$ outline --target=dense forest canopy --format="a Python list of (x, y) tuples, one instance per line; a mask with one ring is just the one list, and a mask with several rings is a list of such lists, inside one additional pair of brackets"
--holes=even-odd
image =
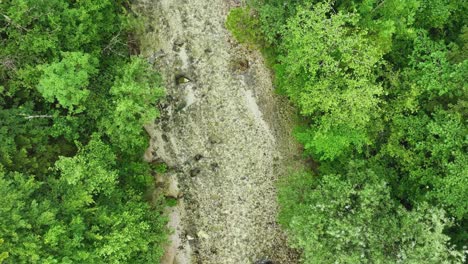
[(162, 253), (162, 243), (166, 240), (165, 219), (161, 214), (161, 206), (157, 203), (150, 205), (143, 196), (152, 180), (149, 165), (141, 162), (147, 141), (142, 124), (152, 121), (158, 114), (154, 105), (162, 95), (159, 76), (134, 52), (136, 44), (132, 34), (140, 24), (129, 9), (127, 1), (5, 0), (0, 3), (0, 263), (157, 263)]
[(238, 40), (261, 50), (274, 71), (277, 89), (295, 104), (303, 118), (302, 124), (296, 128), (296, 137), (304, 145), (304, 153), (320, 163), (318, 174), (299, 172), (280, 182), (279, 202), (282, 208), (279, 220), (290, 235), (291, 245), (302, 250), (304, 263), (460, 263), (465, 260), (468, 241), (468, 142), (466, 121), (467, 114), (468, 42), (468, 2), (459, 0), (416, 0), (312, 1), (255, 0), (229, 13), (226, 25)]

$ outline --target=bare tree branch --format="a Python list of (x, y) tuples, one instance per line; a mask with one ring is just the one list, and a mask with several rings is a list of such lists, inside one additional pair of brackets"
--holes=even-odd
[(37, 118), (53, 118), (53, 116), (51, 115), (32, 115), (22, 114), (18, 114), (25, 117), (24, 118), (29, 120)]

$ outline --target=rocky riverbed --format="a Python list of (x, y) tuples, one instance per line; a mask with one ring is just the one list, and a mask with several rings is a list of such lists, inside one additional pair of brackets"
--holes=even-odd
[(235, 2), (223, 0), (140, 0), (135, 3), (135, 10), (146, 18), (145, 32), (141, 38), (141, 52), (162, 75), (168, 96), (161, 104), (161, 117), (146, 128), (151, 137), (150, 146), (144, 157), (150, 162), (157, 161), (167, 163), (169, 171), (157, 178), (165, 187), (165, 194), (178, 199), (178, 205), (168, 209), (170, 225), (174, 232), (162, 263), (289, 263), (297, 263), (297, 253), (287, 247), (286, 238), (276, 222), (277, 206), (275, 182), (279, 177), (287, 175), (289, 170), (300, 165), (299, 147), (292, 137), (294, 110), (285, 99), (275, 94), (270, 74), (259, 52), (247, 49), (234, 40), (224, 25), (229, 10)]

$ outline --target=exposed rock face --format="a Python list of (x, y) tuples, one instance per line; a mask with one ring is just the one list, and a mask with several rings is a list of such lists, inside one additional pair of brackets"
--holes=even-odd
[(277, 209), (275, 182), (277, 178), (288, 173), (288, 166), (299, 166), (298, 148), (291, 135), (294, 112), (285, 99), (274, 94), (270, 73), (266, 68), (260, 55), (254, 51), (248, 51), (233, 40), (224, 25), (229, 8), (228, 0), (170, 0), (150, 1), (140, 0), (135, 6), (148, 17), (146, 34), (142, 40), (142, 52), (163, 75), (168, 98), (162, 104), (162, 116), (152, 125), (146, 127), (151, 137), (151, 146), (144, 156), (148, 160), (161, 160), (168, 164), (170, 170), (165, 177), (174, 181), (170, 184), (174, 196), (180, 197), (178, 207), (170, 209), (171, 224), (176, 230), (172, 237), (173, 243), (168, 249), (163, 263), (254, 263), (267, 260), (271, 263), (297, 263), (296, 253), (287, 247), (285, 237), (276, 222)]

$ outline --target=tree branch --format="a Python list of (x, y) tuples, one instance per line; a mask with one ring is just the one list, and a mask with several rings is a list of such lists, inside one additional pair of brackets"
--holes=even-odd
[(24, 118), (29, 120), (37, 118), (53, 118), (53, 116), (51, 115), (32, 115), (22, 114), (18, 114), (25, 117)]

